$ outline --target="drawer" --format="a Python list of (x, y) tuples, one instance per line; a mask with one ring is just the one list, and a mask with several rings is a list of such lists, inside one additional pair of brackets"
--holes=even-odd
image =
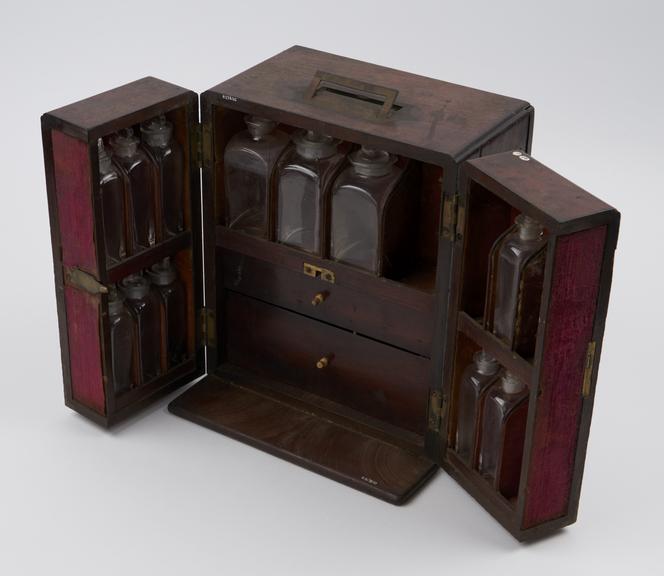
[(384, 284), (382, 279), (367, 275), (365, 289), (361, 291), (304, 274), (301, 265), (298, 271), (288, 267), (227, 250), (220, 250), (218, 265), (222, 273), (224, 287), (299, 313), (390, 344), (427, 357), (431, 356), (433, 332), (433, 297), (427, 294), (421, 294), (416, 303), (386, 299), (377, 294), (372, 286)]
[(225, 297), (224, 343), (227, 361), (266, 377), (286, 383), (404, 429), (423, 435), (426, 423), (426, 415), (431, 366), (430, 360), (260, 301), (228, 290)]

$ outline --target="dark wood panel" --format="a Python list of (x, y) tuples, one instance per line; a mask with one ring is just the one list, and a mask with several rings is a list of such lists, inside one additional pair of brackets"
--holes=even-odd
[(225, 287), (294, 311), (388, 343), (430, 358), (433, 327), (433, 310), (422, 311), (399, 305), (385, 306), (384, 302), (366, 291), (361, 292), (323, 281), (272, 263), (227, 251), (220, 251), (220, 265)]
[(438, 467), (427, 459), (374, 436), (351, 429), (337, 422), (328, 414), (320, 416), (312, 409), (300, 408), (264, 395), (239, 382), (230, 383), (215, 376), (209, 376), (188, 390), (169, 405), (169, 409), (175, 414), (223, 433), (311, 470), (394, 504), (403, 504), (435, 471)]
[[(426, 415), (430, 374), (430, 361), (418, 356), (233, 292), (228, 291), (225, 300), (225, 333), (223, 337), (228, 361), (267, 377), (283, 381), (400, 427), (422, 434), (426, 425)], [(326, 366), (319, 368), (316, 363), (326, 357)]]
[[(294, 114), (301, 117), (305, 128), (324, 128), (335, 136), (347, 139), (346, 129), (352, 129), (357, 135), (354, 141), (361, 143), (371, 139), (395, 142), (396, 133), (400, 145), (411, 149), (409, 156), (423, 160), (442, 155), (453, 158), (464, 156), (493, 134), (500, 134), (516, 115), (530, 106), (524, 101), (399, 71), (299, 46), (295, 46), (210, 89), (207, 94), (216, 96), (217, 103), (230, 107), (260, 106), (264, 111), (270, 111), (276, 120), (292, 123)], [(398, 91), (396, 103), (400, 108), (384, 119), (378, 118), (379, 107), (343, 94), (343, 87), (335, 92), (318, 91), (312, 98), (308, 94), (309, 86), (317, 71), (324, 71), (356, 81), (378, 85)], [(418, 150), (428, 158), (418, 157)]]
[(593, 216), (604, 215), (610, 218), (614, 217), (615, 210), (610, 206), (531, 157), (525, 154), (526, 161), (511, 152), (505, 152), (471, 160), (464, 164), (464, 170), (468, 177), (484, 186), (521, 211), (525, 211), (541, 221), (547, 227), (553, 229), (570, 225), (576, 221), (588, 219)]
[[(434, 296), (432, 292), (413, 287), (403, 283), (381, 278), (356, 268), (318, 257), (284, 245), (258, 238), (221, 226), (216, 226), (216, 246), (264, 261), (274, 263), (301, 274), (305, 263), (328, 269), (335, 274), (334, 284), (369, 294), (374, 298), (382, 300), (386, 306), (396, 304), (429, 314), (433, 306)], [(321, 287), (330, 286), (327, 282), (320, 280)]]
[[(61, 125), (82, 138), (88, 137), (92, 139), (102, 135), (104, 131), (118, 123), (126, 125), (130, 125), (144, 119), (135, 117), (136, 114), (150, 116), (162, 113), (171, 106), (180, 105), (193, 98), (198, 99), (196, 94), (186, 89), (153, 77), (146, 77), (48, 112), (43, 116), (54, 125)], [(149, 112), (154, 108), (154, 113)]]

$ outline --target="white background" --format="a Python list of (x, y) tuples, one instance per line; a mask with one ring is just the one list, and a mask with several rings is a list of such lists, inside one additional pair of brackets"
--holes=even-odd
[[(226, 4), (163, 0), (149, 6), (133, 1), (32, 2), (27, 0), (3, 7), (0, 19), (0, 264), (0, 337), (2, 368), (0, 407), (0, 574), (467, 574), (649, 574), (662, 573), (662, 369), (662, 187), (664, 117), (662, 4), (658, 2), (390, 2), (238, 2)], [(532, 545), (520, 545), (443, 472), (407, 506), (396, 508), (168, 414), (165, 401), (109, 433), (64, 408), (39, 120), (40, 113), (150, 74), (200, 92), (295, 43), (528, 100), (537, 108), (533, 155), (618, 208), (623, 216), (578, 524)]]

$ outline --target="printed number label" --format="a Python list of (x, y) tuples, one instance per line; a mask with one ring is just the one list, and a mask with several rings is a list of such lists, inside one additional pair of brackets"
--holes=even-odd
[(222, 99), (234, 102), (237, 102), (238, 100), (236, 97), (224, 94), (222, 94)]
[(375, 486), (378, 485), (378, 482), (368, 477), (364, 476), (360, 477), (363, 481), (367, 483)]

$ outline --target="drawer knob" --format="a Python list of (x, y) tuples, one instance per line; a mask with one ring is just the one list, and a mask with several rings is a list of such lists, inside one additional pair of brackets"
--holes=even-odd
[(324, 356), (321, 358), (316, 362), (316, 366), (318, 369), (322, 369), (326, 368), (329, 364), (332, 358), (330, 355), (326, 355), (328, 356)]
[(312, 306), (317, 306), (323, 302), (325, 301), (329, 294), (327, 291), (322, 291), (324, 292), (319, 292), (315, 294), (311, 302)]

